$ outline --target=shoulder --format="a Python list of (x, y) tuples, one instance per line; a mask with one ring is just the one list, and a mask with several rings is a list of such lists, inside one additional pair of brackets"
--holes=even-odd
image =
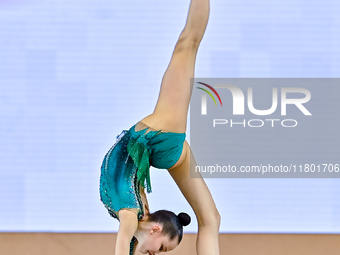
[(118, 215), (120, 223), (120, 231), (122, 230), (130, 233), (134, 233), (138, 226), (138, 220), (137, 215), (134, 211), (125, 209), (123, 209), (118, 212)]
[(117, 214), (119, 222), (120, 221), (126, 219), (132, 220), (136, 219), (138, 222), (138, 209), (136, 208), (123, 208), (119, 210)]

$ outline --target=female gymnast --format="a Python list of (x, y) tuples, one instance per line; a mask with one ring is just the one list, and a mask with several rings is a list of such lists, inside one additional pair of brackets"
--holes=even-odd
[(218, 235), (220, 224), (220, 216), (209, 190), (205, 183), (203, 178), (190, 178), (190, 168), (195, 169), (196, 163), (190, 148), (185, 138), (187, 116), (192, 89), (189, 79), (194, 77), (194, 70), (197, 51), (206, 29), (209, 16), (209, 0), (191, 0), (185, 26), (180, 35), (176, 44), (169, 64), (162, 80), (159, 96), (153, 113), (147, 116), (135, 124), (128, 130), (123, 130), (116, 142), (106, 155), (101, 168), (100, 187), (101, 199), (111, 216), (118, 219), (120, 223), (116, 241), (115, 254), (122, 255), (133, 254), (136, 248), (142, 253), (151, 255), (172, 250), (182, 241), (183, 227), (190, 223), (190, 217), (185, 213), (175, 214), (165, 210), (158, 211), (150, 214), (144, 190), (146, 188), (148, 193), (151, 192), (149, 169), (150, 165), (162, 169), (167, 169), (171, 176), (194, 211), (198, 222), (198, 231), (196, 249), (198, 255), (219, 255)]

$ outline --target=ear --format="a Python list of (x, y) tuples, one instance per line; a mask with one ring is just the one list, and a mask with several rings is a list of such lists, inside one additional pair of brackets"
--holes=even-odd
[(150, 233), (150, 234), (154, 234), (161, 233), (162, 229), (160, 225), (155, 225), (151, 228)]

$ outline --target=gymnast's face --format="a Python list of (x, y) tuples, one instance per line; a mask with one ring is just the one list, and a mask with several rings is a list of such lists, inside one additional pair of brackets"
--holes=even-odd
[(172, 240), (170, 240), (169, 236), (165, 235), (161, 233), (162, 229), (162, 225), (155, 225), (145, 233), (145, 238), (138, 243), (137, 249), (143, 254), (153, 255), (162, 252), (170, 251), (177, 247), (178, 243), (178, 237), (176, 237)]

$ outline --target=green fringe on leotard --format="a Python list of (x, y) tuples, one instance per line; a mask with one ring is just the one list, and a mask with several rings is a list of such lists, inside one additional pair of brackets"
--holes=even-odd
[(152, 192), (151, 188), (150, 173), (150, 153), (149, 149), (144, 146), (143, 144), (139, 143), (136, 139), (132, 138), (128, 141), (127, 150), (130, 156), (133, 160), (138, 169), (137, 172), (137, 181), (143, 188), (147, 187), (147, 193), (148, 193)]

